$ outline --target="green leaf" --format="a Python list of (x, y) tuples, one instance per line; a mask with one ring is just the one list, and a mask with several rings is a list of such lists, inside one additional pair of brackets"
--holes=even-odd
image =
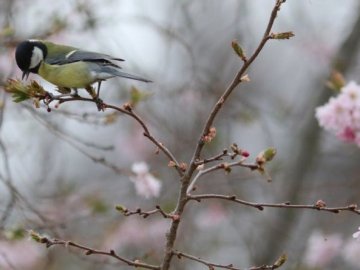
[(46, 92), (42, 86), (40, 85), (35, 81), (31, 81), (30, 84), (23, 84), (21, 80), (8, 79), (5, 85), (5, 91), (11, 94), (12, 94), (12, 98), (14, 102), (18, 103), (26, 100), (32, 98), (38, 98), (39, 96), (43, 96), (47, 93)]
[(13, 102), (18, 103), (19, 103), (26, 100), (30, 98), (30, 96), (26, 93), (19, 90), (14, 90), (12, 93), (12, 98)]

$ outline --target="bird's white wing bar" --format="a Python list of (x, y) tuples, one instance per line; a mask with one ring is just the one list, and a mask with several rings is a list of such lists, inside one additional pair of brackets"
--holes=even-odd
[(67, 59), (77, 51), (78, 50), (75, 50), (71, 51), (67, 54), (66, 54), (65, 58)]

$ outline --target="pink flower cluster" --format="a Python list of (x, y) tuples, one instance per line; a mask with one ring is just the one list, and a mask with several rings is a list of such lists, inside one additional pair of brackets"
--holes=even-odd
[(131, 169), (134, 175), (130, 177), (130, 180), (135, 184), (135, 188), (138, 195), (145, 197), (147, 199), (154, 197), (158, 197), (160, 193), (161, 187), (161, 182), (149, 172), (149, 168), (147, 164), (144, 162), (138, 162), (133, 164)]
[[(350, 239), (344, 240), (342, 238), (339, 234), (330, 234), (326, 235), (318, 231), (314, 231), (309, 237), (307, 247), (304, 256), (303, 261), (305, 265), (311, 269), (333, 269), (329, 267), (335, 261), (342, 257), (346, 263), (353, 266), (357, 269), (360, 269), (360, 262), (359, 258), (360, 254), (360, 243), (356, 240), (360, 239), (360, 226), (358, 231), (354, 233)], [(344, 269), (348, 269), (345, 266)]]
[(324, 268), (329, 265), (332, 260), (337, 256), (341, 249), (343, 242), (340, 236), (336, 234), (328, 235), (324, 235), (320, 232), (314, 231), (311, 235), (308, 240), (308, 244), (306, 252), (305, 251), (304, 261), (307, 266), (314, 268)]
[(324, 128), (324, 129), (333, 133), (340, 139), (347, 142), (352, 142), (360, 146), (360, 86), (354, 82), (350, 82), (342, 88), (339, 94), (335, 97), (330, 98), (328, 103), (316, 109), (316, 117), (318, 120), (320, 126)]
[(358, 227), (358, 231), (357, 231), (353, 234), (353, 238), (358, 239), (360, 239), (360, 227)]

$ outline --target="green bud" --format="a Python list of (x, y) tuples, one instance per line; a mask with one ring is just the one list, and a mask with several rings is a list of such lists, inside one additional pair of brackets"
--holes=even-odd
[(116, 210), (122, 213), (126, 213), (128, 211), (127, 208), (121, 205), (116, 205), (115, 208)]
[(232, 47), (236, 54), (244, 61), (248, 60), (247, 59), (243, 49), (242, 48), (235, 39), (234, 41), (233, 39), (231, 46), (232, 44)]
[(276, 150), (276, 149), (272, 147), (267, 149), (264, 152), (264, 157), (266, 161), (267, 162), (271, 161), (275, 156), (277, 151)]
[(265, 163), (269, 162), (270, 161), (275, 157), (276, 153), (276, 149), (272, 147), (271, 147), (259, 153), (257, 157), (256, 158), (256, 163), (261, 167), (263, 167)]
[(287, 256), (286, 254), (282, 254), (276, 261), (274, 264), (275, 267), (278, 268), (282, 266), (287, 260)]
[(291, 31), (287, 32), (277, 33), (271, 33), (270, 36), (271, 39), (276, 39), (281, 40), (286, 39), (290, 39), (290, 38), (295, 36), (295, 34)]
[(29, 234), (31, 238), (32, 239), (37, 242), (39, 243), (43, 243), (44, 239), (45, 238), (38, 233), (32, 230), (31, 231), (30, 229)]

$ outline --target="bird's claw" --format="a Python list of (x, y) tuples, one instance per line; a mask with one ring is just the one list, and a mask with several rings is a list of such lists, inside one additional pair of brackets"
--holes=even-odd
[(101, 99), (97, 97), (97, 98), (94, 99), (97, 107), (98, 109), (98, 111), (104, 111), (105, 109), (104, 102), (101, 100), (103, 99)]

